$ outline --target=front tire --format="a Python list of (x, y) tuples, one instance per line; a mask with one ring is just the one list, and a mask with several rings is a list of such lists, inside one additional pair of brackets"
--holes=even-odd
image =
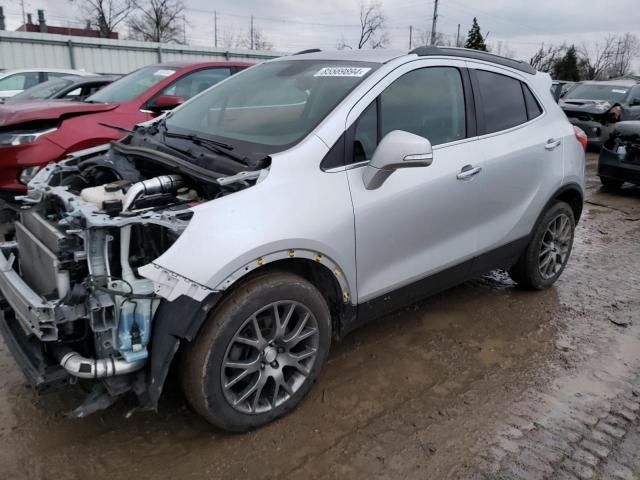
[(575, 225), (575, 217), (571, 208), (566, 202), (558, 202), (548, 209), (537, 226), (527, 247), (517, 262), (512, 267), (509, 272), (512, 279), (522, 287), (538, 290), (547, 288), (554, 284), (563, 271), (569, 259), (573, 244)]
[(624, 182), (619, 180), (614, 179), (605, 177), (600, 177), (600, 180), (603, 187), (608, 190), (615, 191), (620, 190)]
[(297, 275), (281, 272), (262, 274), (249, 280), (227, 296), (214, 310), (198, 336), (185, 352), (181, 378), (184, 392), (189, 402), (196, 411), (214, 425), (228, 431), (243, 432), (266, 424), (288, 413), (303, 399), (317, 378), (330, 348), (331, 334), (331, 320), (328, 306), (324, 298), (314, 286)]

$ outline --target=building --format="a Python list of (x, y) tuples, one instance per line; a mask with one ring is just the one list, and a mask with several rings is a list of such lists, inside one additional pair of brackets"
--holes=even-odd
[[(70, 36), (85, 37), (101, 38), (100, 31), (96, 29), (89, 28), (89, 24), (86, 28), (80, 28), (56, 26), (52, 26), (47, 24), (45, 19), (44, 10), (38, 10), (38, 24), (33, 23), (31, 14), (27, 14), (27, 23), (19, 27), (16, 31), (38, 33), (45, 33)], [(111, 32), (108, 38), (118, 40), (118, 32)]]

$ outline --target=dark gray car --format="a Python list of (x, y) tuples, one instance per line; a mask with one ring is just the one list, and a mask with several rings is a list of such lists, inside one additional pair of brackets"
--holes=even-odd
[(559, 103), (572, 124), (582, 129), (588, 137), (589, 146), (600, 148), (609, 136), (612, 127), (616, 122), (624, 120), (640, 120), (640, 84), (634, 80), (611, 80), (609, 81), (591, 81), (581, 83), (566, 94)]
[(5, 103), (10, 104), (24, 101), (35, 100), (52, 99), (75, 100), (79, 101), (83, 100), (105, 86), (121, 77), (114, 75), (109, 76), (105, 75), (85, 76), (68, 75), (51, 79), (26, 90), (8, 99)]
[(640, 121), (626, 121), (617, 123), (613, 128), (609, 137), (604, 144), (601, 151), (598, 164), (598, 174), (604, 187), (613, 190), (618, 190), (626, 181), (640, 186)]

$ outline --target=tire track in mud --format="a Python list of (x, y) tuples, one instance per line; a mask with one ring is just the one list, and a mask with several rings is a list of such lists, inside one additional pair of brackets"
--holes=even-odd
[[(462, 477), (500, 479), (579, 479), (626, 480), (640, 478), (640, 251), (637, 241), (640, 236), (640, 229), (636, 223), (629, 221), (640, 214), (640, 189), (626, 189), (619, 197), (599, 191), (592, 177), (589, 183), (592, 198), (597, 197), (598, 201), (589, 201), (577, 238), (577, 247), (568, 270), (559, 283), (560, 301), (569, 308), (567, 322), (560, 327), (556, 348), (561, 352), (561, 361), (556, 364), (557, 376), (548, 387), (527, 390), (518, 401), (508, 408), (494, 435)], [(629, 325), (626, 329), (615, 325)]]

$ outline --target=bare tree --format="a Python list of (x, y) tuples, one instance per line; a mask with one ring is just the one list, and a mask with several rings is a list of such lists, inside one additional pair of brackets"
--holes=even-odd
[(374, 0), (367, 4), (363, 1), (360, 5), (360, 37), (358, 43), (358, 50), (367, 47), (375, 49), (384, 47), (388, 42), (388, 36), (384, 31), (386, 19), (382, 11), (382, 4), (380, 0)]
[(68, 0), (73, 4), (79, 4), (82, 17), (86, 20), (88, 25), (99, 30), (101, 37), (107, 38), (115, 31), (116, 27), (125, 20), (134, 7), (133, 0)]
[(605, 79), (612, 64), (615, 51), (616, 41), (616, 36), (611, 34), (606, 37), (602, 42), (596, 42), (592, 48), (588, 48), (586, 44), (582, 44), (578, 51), (580, 58), (579, 63), (580, 77), (585, 80), (598, 80)]
[(528, 62), (537, 70), (544, 72), (551, 72), (558, 59), (562, 56), (564, 50), (566, 50), (566, 44), (561, 46), (550, 46), (545, 49), (543, 45)]
[(617, 38), (612, 49), (613, 57), (607, 73), (607, 78), (616, 78), (623, 77), (631, 73), (632, 60), (640, 53), (640, 42), (634, 34), (627, 33)]
[(228, 50), (234, 48), (238, 47), (238, 41), (235, 32), (231, 28), (224, 26), (222, 33), (221, 43), (221, 47)]
[(341, 35), (341, 38), (338, 40), (336, 48), (339, 50), (342, 50), (347, 49), (351, 50), (352, 48), (346, 41), (344, 35)]
[(258, 27), (254, 25), (243, 37), (238, 40), (237, 44), (239, 47), (256, 50), (271, 50), (273, 46), (272, 42), (264, 35)]
[(146, 0), (144, 4), (139, 0), (133, 0), (136, 13), (129, 18), (127, 22), (130, 32), (131, 38), (139, 40), (155, 42), (162, 42), (185, 43), (185, 22), (183, 12), (185, 7), (181, 0)]
[[(389, 41), (388, 36), (384, 30), (386, 19), (382, 11), (382, 5), (381, 0), (371, 0), (368, 4), (363, 0), (360, 6), (360, 31), (359, 38), (356, 49), (370, 48), (374, 49), (379, 48), (384, 48)], [(337, 43), (338, 50), (349, 49), (355, 48), (345, 41), (343, 34)]]
[[(454, 46), (455, 40), (454, 38), (452, 41), (452, 37), (441, 32), (436, 32), (435, 39), (435, 45), (444, 46)], [(430, 45), (431, 41), (431, 31), (427, 29), (416, 30), (417, 35), (417, 39), (418, 45)]]

